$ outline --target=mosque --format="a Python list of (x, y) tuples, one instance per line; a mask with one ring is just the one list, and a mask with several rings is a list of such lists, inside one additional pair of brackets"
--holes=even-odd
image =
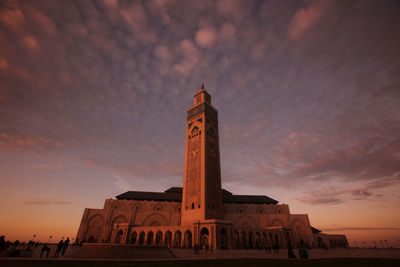
[(76, 238), (76, 242), (91, 243), (102, 243), (144, 246), (162, 246), (170, 248), (191, 248), (196, 245), (202, 248), (225, 249), (253, 249), (269, 247), (286, 248), (289, 244), (293, 247), (305, 246), (311, 248), (323, 248), (348, 247), (348, 242), (345, 235), (332, 235), (323, 233), (311, 225), (307, 214), (290, 214), (289, 206), (263, 195), (237, 195), (221, 188), (221, 179), (218, 120), (218, 112), (211, 104), (211, 97), (203, 87), (194, 96), (194, 104), (187, 111), (185, 158), (183, 187), (173, 187), (161, 192), (128, 191), (119, 195), (114, 199), (106, 199), (103, 209), (85, 208)]

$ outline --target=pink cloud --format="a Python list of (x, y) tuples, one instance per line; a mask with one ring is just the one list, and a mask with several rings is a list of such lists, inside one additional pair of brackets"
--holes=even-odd
[(118, 0), (103, 0), (106, 6), (113, 8), (119, 7), (118, 6)]
[(240, 20), (244, 17), (245, 13), (242, 7), (242, 3), (244, 3), (243, 1), (237, 0), (218, 0), (216, 4), (217, 11), (222, 15), (230, 19), (236, 20)]
[(183, 55), (183, 59), (177, 64), (175, 64), (173, 68), (175, 72), (181, 75), (186, 77), (191, 71), (191, 70), (195, 68), (199, 60), (199, 53), (198, 48), (194, 45), (192, 41), (188, 39), (187, 39), (180, 41), (180, 48)]
[(43, 30), (47, 33), (51, 35), (55, 35), (57, 32), (56, 26), (55, 25), (51, 19), (42, 13), (35, 9), (29, 6), (25, 6), (24, 8), (24, 12), (29, 19), (38, 27)]
[(120, 8), (120, 14), (124, 20), (133, 31), (135, 33), (135, 37), (143, 41), (151, 43), (155, 43), (157, 39), (155, 33), (150, 30), (148, 26), (149, 20), (148, 22), (148, 17), (144, 8), (142, 5), (135, 2), (135, 3), (128, 7)]
[(24, 19), (24, 14), (18, 9), (4, 8), (0, 8), (0, 22), (1, 22), (15, 30), (19, 29), (22, 25), (24, 23), (25, 17)]
[(6, 69), (8, 67), (8, 63), (7, 59), (3, 58), (0, 58), (0, 69)]
[(198, 31), (197, 32), (195, 36), (196, 44), (201, 47), (204, 48), (209, 48), (214, 45), (214, 44), (216, 40), (217, 36), (216, 32), (214, 28), (204, 28), (206, 29), (201, 29)]
[(63, 168), (63, 166), (59, 164), (47, 163), (44, 163), (40, 164), (32, 164), (31, 166), (32, 168), (41, 169), (56, 169)]
[(62, 200), (51, 198), (39, 198), (37, 199), (33, 199), (25, 201), (20, 202), (20, 204), (29, 205), (61, 205), (70, 204), (70, 202)]
[(219, 34), (219, 38), (223, 41), (228, 42), (233, 42), (236, 40), (237, 36), (237, 31), (234, 25), (230, 23), (224, 23), (221, 27)]
[(52, 150), (61, 146), (61, 143), (57, 142), (57, 141), (42, 137), (22, 136), (14, 136), (0, 131), (0, 149), (4, 150), (24, 152), (33, 151), (43, 151)]
[(24, 42), (27, 47), (32, 49), (36, 49), (40, 47), (39, 46), (38, 42), (34, 37), (30, 36), (24, 38)]
[(293, 40), (297, 39), (314, 26), (318, 22), (329, 5), (331, 1), (325, 0), (327, 1), (318, 1), (314, 0), (309, 2), (308, 6), (297, 11), (292, 18), (291, 22), (289, 24), (288, 32), (289, 38)]

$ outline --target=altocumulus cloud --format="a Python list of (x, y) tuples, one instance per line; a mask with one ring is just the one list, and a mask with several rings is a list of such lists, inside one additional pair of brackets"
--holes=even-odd
[[(53, 153), (63, 157), (67, 155), (116, 172), (123, 169), (131, 177), (114, 178), (117, 187), (125, 188), (141, 177), (147, 177), (165, 183), (166, 179), (180, 183), (183, 170), (185, 113), (196, 90), (204, 82), (219, 112), (222, 167), (223, 181), (233, 184), (245, 183), (264, 188), (278, 187), (304, 191), (306, 202), (318, 204), (335, 204), (355, 198), (377, 197), (379, 189), (397, 185), (399, 180), (400, 82), (400, 25), (396, 1), (306, 1), (134, 1), (3, 1), (0, 7), (0, 150), (24, 153)], [(314, 184), (332, 183), (327, 198), (309, 188)], [(361, 186), (355, 187), (346, 182), (358, 182)]]

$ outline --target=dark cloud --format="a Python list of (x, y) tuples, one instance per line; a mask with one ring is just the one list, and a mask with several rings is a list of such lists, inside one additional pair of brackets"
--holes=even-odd
[(343, 231), (394, 231), (400, 230), (400, 228), (396, 227), (338, 227), (336, 228), (321, 228), (324, 232), (328, 232)]
[[(311, 183), (340, 182), (359, 182), (364, 188), (333, 189), (325, 195), (319, 192), (308, 194), (304, 202), (334, 204), (349, 198), (369, 198), (377, 195), (376, 189), (392, 186), (399, 181), (400, 83), (400, 32), (399, 7), (397, 1), (294, 1), (193, 1), (37, 1), (31, 2), (3, 1), (0, 7), (0, 149), (24, 152), (57, 153), (111, 169), (129, 171), (132, 183), (139, 177), (150, 177), (162, 180), (165, 176), (180, 182), (183, 174), (185, 113), (197, 89), (204, 82), (219, 113), (223, 181), (266, 187), (302, 188)], [(373, 182), (377, 187), (368, 187)]]
[(385, 187), (395, 186), (400, 184), (400, 179), (396, 177), (392, 179), (379, 178), (374, 181), (365, 183), (363, 186), (354, 188), (342, 189), (335, 187), (323, 187), (316, 190), (315, 189), (307, 192), (302, 196), (295, 199), (301, 202), (314, 205), (338, 204), (354, 200), (370, 200), (374, 201), (378, 199), (381, 199), (385, 196), (377, 192), (378, 189), (387, 188)]

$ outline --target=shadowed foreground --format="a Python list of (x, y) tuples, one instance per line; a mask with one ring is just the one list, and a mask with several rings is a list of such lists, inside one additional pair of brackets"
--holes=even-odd
[(398, 259), (362, 259), (332, 259), (298, 260), (287, 260), (265, 259), (261, 259), (215, 260), (187, 261), (137, 261), (133, 262), (121, 261), (75, 261), (41, 260), (0, 260), (0, 265), (6, 267), (37, 267), (41, 266), (48, 267), (54, 266), (61, 267), (68, 267), (72, 266), (81, 267), (89, 267), (93, 266), (100, 267), (106, 266), (119, 267), (125, 267), (129, 266), (138, 267), (151, 266), (170, 267), (189, 266), (193, 267), (198, 266), (243, 266), (247, 267), (256, 266), (320, 266), (328, 267), (333, 266), (341, 267), (346, 266), (360, 266), (364, 267), (375, 266), (399, 266), (400, 260)]

